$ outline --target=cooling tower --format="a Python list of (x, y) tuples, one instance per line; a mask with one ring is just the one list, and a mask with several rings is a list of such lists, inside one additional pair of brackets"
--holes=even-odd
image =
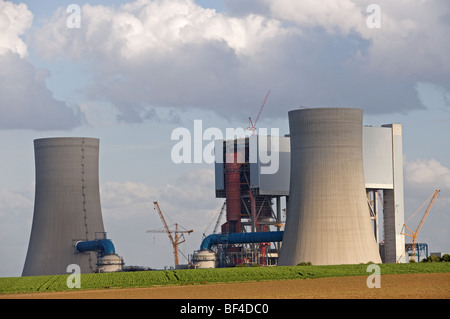
[(77, 252), (75, 246), (77, 242), (95, 240), (97, 236), (103, 236), (104, 228), (100, 203), (98, 166), (99, 152), (99, 140), (92, 138), (47, 138), (34, 140), (36, 179), (34, 212), (30, 240), (22, 276), (37, 275), (67, 274), (67, 267), (71, 264), (79, 265), (82, 273), (94, 272), (97, 259), (94, 252)]
[(371, 262), (380, 263), (381, 261), (371, 222), (365, 188), (362, 143), (362, 110), (343, 108), (317, 108), (289, 111), (291, 154), (290, 192), (287, 210), (286, 225), (278, 265), (295, 265), (301, 262), (310, 262), (315, 265), (354, 264)]

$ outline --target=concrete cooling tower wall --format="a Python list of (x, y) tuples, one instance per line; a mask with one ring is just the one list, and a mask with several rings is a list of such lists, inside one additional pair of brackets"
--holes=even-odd
[(36, 177), (34, 214), (28, 250), (23, 270), (22, 276), (40, 275), (67, 274), (67, 266), (71, 264), (79, 265), (82, 273), (88, 273), (94, 271), (97, 259), (94, 252), (77, 252), (75, 246), (77, 242), (95, 240), (97, 235), (103, 236), (104, 228), (100, 203), (98, 166), (99, 152), (99, 140), (92, 138), (47, 138), (34, 140)]
[(372, 262), (381, 263), (380, 256), (371, 223), (365, 188), (363, 165), (362, 136), (362, 110), (343, 108), (317, 108), (313, 109), (302, 109), (289, 112), (291, 152), (291, 170), (289, 199), (287, 209), (286, 225), (278, 265), (295, 265), (301, 262), (310, 262), (314, 265), (353, 264)]

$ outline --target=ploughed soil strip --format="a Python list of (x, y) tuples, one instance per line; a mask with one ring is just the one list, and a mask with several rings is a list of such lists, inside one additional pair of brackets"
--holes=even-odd
[(15, 294), (0, 294), (0, 299), (320, 299), (325, 298), (330, 299), (450, 299), (450, 273), (408, 274), (380, 275), (380, 288), (368, 288), (367, 283), (368, 277), (363, 276), (289, 280), (210, 284), (142, 288), (120, 289), (86, 290), (77, 290), (62, 292)]

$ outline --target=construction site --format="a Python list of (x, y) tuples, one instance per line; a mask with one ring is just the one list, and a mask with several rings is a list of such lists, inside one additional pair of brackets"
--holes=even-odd
[[(205, 235), (197, 250), (192, 252), (181, 263), (179, 245), (186, 240), (185, 235), (197, 231), (177, 224), (168, 226), (164, 210), (155, 198), (153, 205), (164, 229), (147, 231), (168, 234), (176, 268), (216, 268), (248, 265), (271, 266), (284, 266), (310, 263), (314, 265), (327, 265), (373, 263), (403, 263), (428, 257), (428, 244), (417, 242), (417, 237), (440, 191), (436, 189), (423, 205), (405, 222), (404, 211), (402, 140), (402, 125), (393, 123), (376, 127), (363, 125), (363, 111), (359, 109), (341, 108), (302, 108), (290, 111), (288, 115), (290, 132), (284, 136), (262, 136), (257, 134), (256, 125), (269, 95), (269, 90), (254, 122), (249, 117), (248, 137), (215, 141), (215, 197), (224, 200), (212, 232)], [(23, 269), (22, 276), (66, 274), (68, 264), (78, 264), (83, 273), (133, 270), (116, 251), (112, 239), (107, 238), (104, 227), (100, 201), (98, 167), (99, 139), (85, 137), (38, 138), (34, 143), (36, 172), (35, 203), (28, 251)], [(278, 160), (278, 169), (272, 174), (263, 173), (269, 163), (263, 155), (268, 153)], [(418, 225), (410, 225), (410, 219), (420, 213), (422, 217)]]

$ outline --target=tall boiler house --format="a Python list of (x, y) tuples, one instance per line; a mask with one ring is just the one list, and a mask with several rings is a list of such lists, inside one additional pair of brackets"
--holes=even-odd
[(46, 138), (34, 140), (35, 160), (35, 199), (32, 226), (28, 249), (22, 276), (66, 274), (68, 265), (77, 264), (80, 268), (82, 273), (96, 272), (100, 260), (108, 255), (107, 262), (109, 268), (113, 264), (119, 268), (123, 262), (115, 253), (113, 243), (105, 238), (105, 233), (100, 202), (98, 165), (99, 157), (99, 140), (95, 138), (62, 138)]
[[(261, 234), (281, 229), (282, 208), (282, 201), (289, 193), (289, 170), (283, 169), (289, 166), (290, 155), (289, 148), (289, 138), (280, 136), (266, 136), (254, 135), (249, 137), (226, 140), (217, 140), (215, 146), (215, 175), (216, 197), (225, 199), (226, 205), (226, 220), (221, 229), (222, 235), (229, 234), (231, 237), (222, 237), (217, 246), (219, 267), (230, 266), (245, 263), (255, 263), (263, 265), (275, 265), (277, 260), (280, 240), (272, 241), (253, 242), (250, 236), (266, 236)], [(273, 165), (277, 167), (272, 173), (265, 173), (265, 169)], [(270, 160), (263, 157), (268, 154), (272, 155)], [(236, 238), (239, 242), (232, 242), (231, 238)]]

